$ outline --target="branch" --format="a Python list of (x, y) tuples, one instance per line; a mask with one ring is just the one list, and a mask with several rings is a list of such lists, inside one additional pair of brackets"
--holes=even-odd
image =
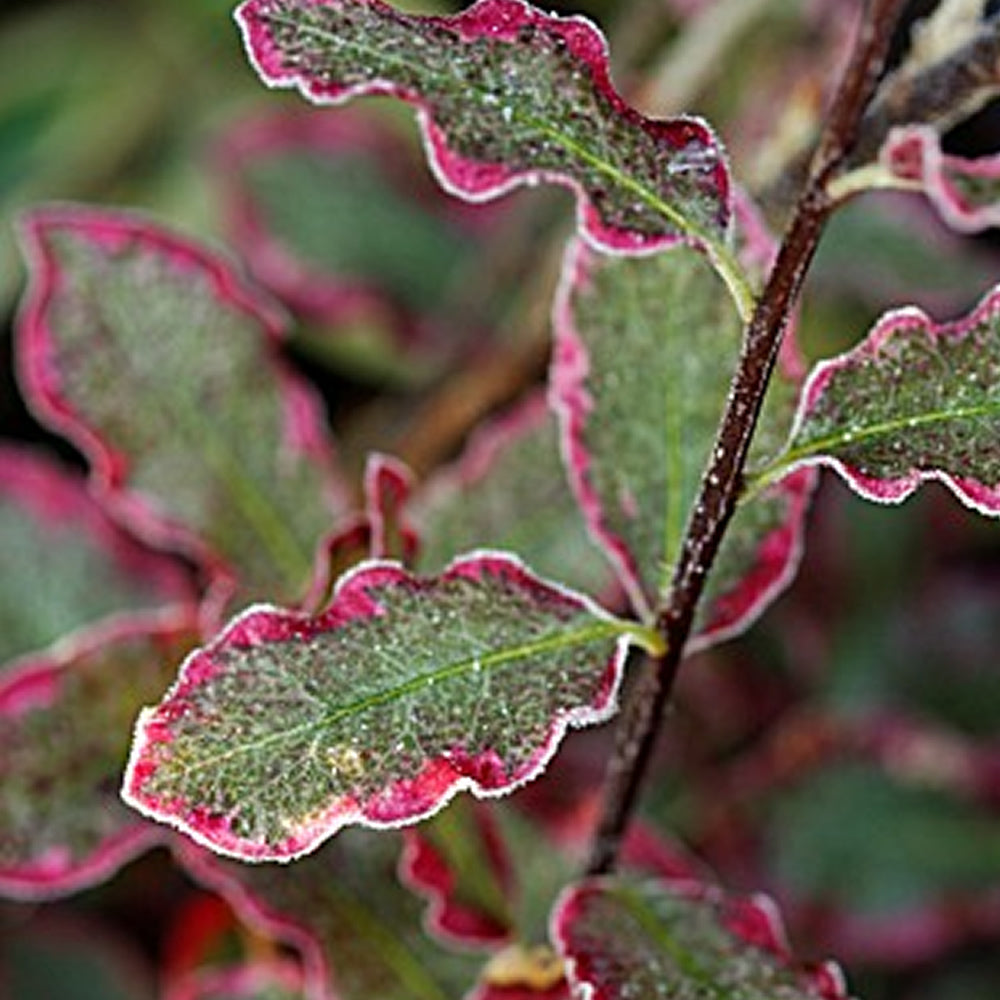
[(614, 866), (623, 834), (631, 816), (673, 687), (704, 585), (738, 501), (748, 451), (788, 320), (833, 205), (826, 193), (826, 185), (844, 163), (856, 139), (860, 122), (875, 90), (905, 0), (871, 0), (862, 19), (854, 50), (839, 86), (815, 154), (809, 178), (802, 191), (773, 268), (745, 333), (743, 351), (714, 447), (689, 522), (667, 601), (658, 609), (657, 626), (668, 648), (663, 658), (650, 661), (618, 728), (615, 752), (607, 773), (604, 798), (588, 865), (589, 874), (605, 873)]

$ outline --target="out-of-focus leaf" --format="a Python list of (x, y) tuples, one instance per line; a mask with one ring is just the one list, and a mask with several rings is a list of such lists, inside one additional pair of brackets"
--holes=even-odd
[(809, 971), (792, 965), (777, 915), (767, 899), (730, 899), (714, 888), (695, 883), (672, 883), (607, 878), (585, 880), (566, 889), (553, 914), (553, 936), (567, 964), (567, 975), (576, 992), (593, 1000), (626, 1000), (633, 997), (709, 996), (723, 1000), (840, 1000), (847, 997), (839, 971), (829, 964)]
[(1000, 513), (1000, 450), (996, 447), (1000, 428), (1000, 290), (994, 289), (970, 314), (957, 321), (939, 325), (918, 309), (908, 308), (886, 313), (861, 344), (847, 353), (819, 364), (808, 379), (786, 449), (761, 475), (765, 481), (804, 463), (832, 466), (858, 495), (879, 502), (901, 502), (926, 480), (940, 480), (966, 504), (987, 515)]
[(227, 968), (210, 970), (191, 975), (183, 980), (168, 984), (162, 995), (162, 1000), (307, 1000), (300, 968), (289, 961), (273, 960), (254, 962)]
[(573, 188), (580, 196), (581, 229), (595, 242), (611, 250), (650, 249), (685, 239), (701, 240), (722, 254), (729, 213), (729, 180), (722, 154), (708, 126), (694, 118), (650, 121), (628, 107), (610, 82), (605, 40), (588, 20), (543, 14), (520, 0), (483, 0), (453, 18), (406, 16), (378, 0), (248, 0), (237, 12), (252, 59), (263, 79), (271, 86), (295, 87), (316, 103), (336, 103), (361, 94), (390, 94), (417, 105), (432, 167), (446, 188), (471, 200), (485, 200), (521, 184), (550, 180)]
[(300, 950), (305, 964), (304, 994), (310, 1000), (456, 1000), (473, 982), (480, 959), (443, 950), (423, 932), (420, 922), (421, 902), (400, 884), (396, 870), (400, 847), (398, 835), (347, 830), (316, 853), (288, 867), (244, 865), (220, 859), (184, 841), (175, 850), (182, 864), (195, 879), (221, 893), (248, 924)]
[(603, 722), (612, 712), (628, 642), (655, 640), (637, 625), (613, 619), (586, 598), (538, 579), (512, 556), (478, 552), (455, 562), (440, 577), (414, 578), (393, 563), (367, 562), (339, 580), (330, 607), (316, 618), (268, 607), (252, 608), (234, 620), (211, 644), (189, 657), (164, 701), (141, 716), (125, 783), (125, 799), (145, 813), (177, 826), (213, 849), (247, 859), (290, 859), (312, 850), (347, 823), (391, 828), (433, 814), (461, 788), (483, 795), (500, 795), (540, 774), (569, 727)]
[[(570, 479), (591, 533), (612, 559), (636, 609), (644, 615), (665, 594), (738, 359), (741, 339), (738, 317), (702, 258), (683, 247), (653, 257), (630, 259), (597, 256), (579, 244), (570, 251), (556, 308), (556, 342), (552, 381)], [(794, 572), (812, 479), (789, 478), (766, 494), (744, 503), (729, 533), (692, 648), (739, 631), (761, 611)], [(774, 453), (792, 417), (792, 383), (779, 372), (757, 435), (751, 462)]]
[(556, 425), (540, 395), (533, 396), (475, 434), (454, 465), (436, 474), (415, 492), (405, 509), (413, 519), (419, 540), (417, 567), (426, 571), (438, 571), (460, 553), (480, 544), (516, 552), (539, 573), (585, 592), (603, 596), (614, 592), (610, 566), (588, 537), (579, 509), (561, 471)]
[(942, 152), (939, 134), (930, 126), (907, 126), (892, 130), (880, 153), (881, 162), (895, 177), (918, 186), (946, 223), (959, 232), (974, 233), (1000, 225), (1000, 153), (971, 160)]
[(39, 454), (11, 444), (0, 445), (0, 546), (3, 552), (0, 589), (0, 664), (44, 647), (68, 633), (114, 613), (150, 609), (169, 604), (194, 604), (194, 588), (179, 562), (146, 549), (110, 521), (86, 490), (83, 481)]
[(138, 216), (79, 207), (52, 207), (33, 211), (24, 224), (25, 249), (32, 275), (20, 321), (20, 364), (26, 391), (39, 417), (77, 443), (91, 458), (102, 498), (138, 532), (162, 544), (181, 547), (205, 561), (220, 579), (238, 578), (241, 598), (265, 594), (298, 597), (311, 572), (313, 548), (342, 508), (316, 399), (278, 360), (275, 349), (285, 322), (274, 304), (244, 282), (230, 261)]
[(127, 620), (80, 635), (75, 645), (25, 660), (0, 683), (0, 893), (18, 898), (43, 898), (65, 894), (102, 880), (136, 854), (163, 839), (163, 831), (136, 816), (119, 801), (118, 787), (127, 756), (130, 724), (141, 704), (161, 691), (181, 656), (196, 640), (193, 614), (172, 622)]

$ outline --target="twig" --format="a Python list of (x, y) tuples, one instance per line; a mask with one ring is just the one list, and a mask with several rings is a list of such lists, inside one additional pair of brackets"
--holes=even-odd
[(875, 90), (905, 0), (871, 0), (863, 16), (852, 56), (839, 86), (812, 162), (812, 167), (766, 285), (747, 328), (740, 363), (733, 380), (728, 402), (681, 548), (669, 597), (658, 610), (657, 625), (668, 649), (661, 659), (650, 661), (619, 725), (614, 756), (609, 766), (604, 798), (587, 869), (592, 875), (607, 872), (614, 866), (679, 668), (703, 587), (739, 498), (745, 462), (787, 321), (833, 206), (825, 186), (843, 164), (857, 136), (858, 127)]

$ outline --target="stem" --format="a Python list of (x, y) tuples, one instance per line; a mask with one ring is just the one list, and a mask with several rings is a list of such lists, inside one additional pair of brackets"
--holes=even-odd
[(673, 689), (704, 584), (739, 499), (747, 455), (787, 321), (799, 293), (826, 222), (834, 206), (825, 189), (840, 167), (853, 146), (861, 118), (873, 95), (905, 0), (869, 0), (851, 58), (837, 91), (806, 182), (767, 283), (746, 329), (742, 354), (714, 446), (685, 535), (668, 599), (657, 610), (656, 625), (667, 647), (664, 656), (649, 660), (617, 731), (616, 749), (608, 768), (602, 810), (594, 836), (587, 870), (589, 874), (602, 874), (613, 868)]

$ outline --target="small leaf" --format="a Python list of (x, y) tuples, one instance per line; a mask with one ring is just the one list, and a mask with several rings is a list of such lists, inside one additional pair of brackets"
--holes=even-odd
[(764, 480), (782, 474), (797, 464), (820, 463), (833, 467), (860, 496), (879, 502), (901, 502), (926, 480), (941, 480), (965, 503), (984, 514), (1000, 514), (1000, 394), (1000, 290), (994, 289), (969, 315), (953, 323), (938, 325), (914, 307), (885, 314), (863, 342), (847, 353), (817, 365), (806, 384), (787, 448), (760, 476)]
[(452, 466), (437, 473), (415, 492), (405, 508), (413, 520), (420, 541), (416, 566), (424, 571), (438, 571), (457, 555), (479, 544), (516, 552), (540, 574), (587, 593), (616, 596), (610, 566), (588, 536), (579, 509), (564, 477), (557, 473), (560, 460), (556, 425), (540, 393), (527, 399), (475, 433), (463, 453)]
[(416, 105), (433, 169), (446, 189), (476, 202), (499, 195), (514, 186), (548, 180), (570, 187), (580, 196), (581, 228), (593, 242), (610, 250), (647, 250), (685, 239), (704, 241), (723, 252), (729, 213), (729, 179), (723, 155), (709, 127), (695, 118), (650, 121), (626, 105), (611, 83), (605, 40), (593, 25), (582, 18), (545, 15), (520, 0), (482, 0), (455, 17), (421, 17), (404, 14), (376, 0), (247, 0), (236, 13), (250, 54), (262, 78), (273, 87), (295, 87), (316, 103), (338, 103), (363, 94), (390, 94)]
[(456, 1000), (473, 981), (481, 958), (445, 951), (423, 932), (420, 923), (420, 901), (400, 884), (396, 874), (400, 845), (398, 835), (351, 830), (290, 867), (251, 866), (221, 859), (186, 841), (177, 841), (174, 849), (179, 862), (195, 880), (221, 894), (248, 925), (299, 950), (305, 971), (304, 994), (309, 1000)]
[(85, 482), (41, 455), (8, 443), (0, 446), (0, 547), (4, 553), (0, 579), (0, 672), (7, 668), (4, 662), (45, 647), (78, 628), (92, 624), (108, 615), (179, 604), (194, 605), (194, 586), (178, 560), (149, 551), (111, 521), (86, 490)]
[(895, 177), (919, 187), (945, 222), (955, 230), (965, 233), (977, 233), (1000, 225), (1000, 154), (968, 159), (943, 153), (939, 134), (931, 126), (911, 126), (893, 129), (880, 153), (881, 164)]
[(626, 1000), (631, 997), (708, 996), (722, 1000), (843, 1000), (846, 996), (839, 972), (828, 964), (808, 973), (791, 965), (777, 918), (766, 899), (729, 899), (716, 889), (696, 883), (641, 882), (619, 878), (589, 879), (567, 889), (553, 911), (553, 937), (568, 966), (568, 976), (576, 994), (592, 1000)]
[(612, 714), (629, 636), (652, 642), (639, 627), (613, 619), (585, 598), (541, 581), (510, 556), (480, 552), (455, 562), (440, 578), (414, 578), (393, 563), (365, 563), (339, 581), (330, 608), (315, 618), (267, 607), (252, 608), (234, 620), (215, 641), (189, 658), (163, 703), (141, 715), (125, 785), (125, 799), (145, 813), (175, 825), (212, 849), (250, 860), (289, 859), (310, 851), (348, 822), (388, 828), (430, 816), (462, 788), (480, 795), (502, 794), (540, 774), (568, 727), (602, 722)]
[(129, 723), (142, 702), (161, 690), (179, 657), (192, 645), (195, 629), (193, 615), (174, 621), (126, 620), (79, 635), (75, 644), (27, 661), (0, 684), (0, 894), (21, 898), (46, 898), (65, 894), (105, 879), (122, 864), (164, 837), (156, 826), (138, 818), (121, 804), (116, 791), (127, 755)]
[[(669, 588), (671, 572), (710, 452), (740, 351), (740, 323), (729, 301), (719, 294), (718, 281), (698, 254), (680, 247), (656, 256), (633, 259), (600, 257), (578, 244), (569, 251), (555, 313), (556, 340), (551, 378), (553, 399), (560, 419), (570, 480), (591, 532), (612, 560), (638, 614), (645, 617)], [(794, 573), (812, 479), (780, 483), (772, 492), (745, 504), (732, 525), (713, 584), (714, 594), (704, 603), (692, 649), (745, 628)], [(779, 371), (756, 437), (751, 462), (775, 451), (791, 420), (794, 383)]]
[(245, 596), (276, 591), (295, 598), (310, 576), (313, 549), (342, 505), (333, 476), (317, 401), (277, 359), (276, 348), (284, 322), (275, 305), (247, 285), (228, 260), (138, 216), (69, 206), (39, 209), (26, 218), (22, 236), (32, 277), (20, 320), (20, 361), (26, 392), (40, 417), (80, 446), (92, 460), (100, 494), (138, 533), (158, 543), (181, 548), (209, 564), (218, 579), (238, 576)]

